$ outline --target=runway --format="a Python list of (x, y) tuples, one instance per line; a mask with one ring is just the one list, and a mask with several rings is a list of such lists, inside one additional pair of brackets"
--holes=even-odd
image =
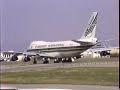
[[(31, 64), (21, 65), (22, 64), (18, 65), (20, 64), (14, 65), (16, 64), (10, 65), (1, 65), (1, 73), (8, 72), (24, 72), (28, 71), (26, 72), (33, 71), (42, 71), (55, 69), (60, 68), (65, 68), (80, 67), (119, 67), (119, 61), (113, 61), (111, 62), (91, 62), (75, 63), (59, 63), (43, 64), (35, 64), (29, 65)], [(119, 87), (117, 86), (107, 86), (91, 85), (73, 85), (57, 84), (3, 84), (2, 83), (1, 88), (10, 88), (20, 90), (119, 90)]]
[(32, 70), (38, 71), (49, 70), (59, 68), (64, 68), (79, 67), (119, 67), (119, 62), (89, 62), (87, 63), (57, 63), (53, 64), (55, 63), (51, 64), (40, 64), (26, 65), (1, 65), (1, 73), (6, 72), (14, 72), (29, 71), (34, 71)]
[(1, 85), (2, 90), (4, 88), (5, 88), (21, 90), (119, 90), (119, 87), (115, 86), (105, 86), (91, 85), (71, 85), (57, 84), (3, 84), (5, 85)]

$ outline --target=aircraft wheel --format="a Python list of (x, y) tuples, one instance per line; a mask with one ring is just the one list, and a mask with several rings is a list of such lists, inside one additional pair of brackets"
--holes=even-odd
[(37, 60), (35, 59), (34, 58), (33, 64), (37, 64)]
[(42, 63), (47, 64), (50, 62), (47, 60), (46, 60)]

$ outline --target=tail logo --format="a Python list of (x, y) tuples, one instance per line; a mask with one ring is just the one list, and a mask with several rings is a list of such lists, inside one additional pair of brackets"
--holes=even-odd
[(96, 16), (92, 18), (90, 23), (85, 33), (85, 37), (91, 37), (93, 33), (92, 33), (94, 29), (97, 22), (97, 16)]
[(91, 37), (92, 35), (93, 30), (95, 26), (94, 24), (90, 26), (89, 26), (86, 31), (85, 33), (85, 37)]

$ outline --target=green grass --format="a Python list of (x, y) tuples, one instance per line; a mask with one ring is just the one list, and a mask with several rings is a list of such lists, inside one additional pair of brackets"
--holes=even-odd
[(74, 61), (74, 63), (83, 63), (86, 62), (84, 63), (93, 62), (118, 62), (119, 61), (119, 57), (112, 57), (110, 58), (81, 58)]
[[(119, 60), (119, 58), (117, 57), (113, 57), (109, 58), (83, 58), (77, 59), (72, 63), (83, 63), (86, 62), (84, 63), (91, 62), (118, 62)], [(0, 62), (1, 65), (13, 65), (11, 66), (15, 65), (19, 65), (21, 66), (28, 65), (32, 65), (33, 64), (33, 60), (30, 61), (30, 62), (16, 61), (12, 61), (8, 62), (4, 61), (5, 62)], [(44, 63), (42, 62), (44, 61), (39, 60), (38, 59), (38, 64)], [(50, 63), (53, 63), (54, 59), (53, 61), (52, 59)]]
[(115, 67), (109, 67), (101, 68), (103, 67), (93, 68), (89, 68), (85, 67), (87, 68), (70, 68), (66, 69), (64, 68), (51, 70), (45, 71), (38, 71), (22, 72), (13, 72), (1, 73), (1, 83), (8, 83), (12, 84), (13, 83), (18, 84), (16, 83), (20, 84), (18, 83), (27, 84), (38, 84), (36, 83), (43, 84), (71, 84), (88, 85), (110, 85), (115, 86), (119, 84), (119, 77), (118, 79), (119, 74), (117, 73), (119, 73), (119, 69)]

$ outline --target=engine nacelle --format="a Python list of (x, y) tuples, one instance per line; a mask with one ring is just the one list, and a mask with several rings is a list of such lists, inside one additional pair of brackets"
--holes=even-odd
[(27, 55), (24, 59), (24, 62), (27, 62), (31, 60), (32, 59), (28, 56)]
[(104, 51), (100, 52), (101, 57), (102, 56), (105, 56), (110, 55), (110, 52), (106, 51)]
[(11, 58), (11, 61), (17, 61), (18, 59), (17, 55), (13, 55)]

